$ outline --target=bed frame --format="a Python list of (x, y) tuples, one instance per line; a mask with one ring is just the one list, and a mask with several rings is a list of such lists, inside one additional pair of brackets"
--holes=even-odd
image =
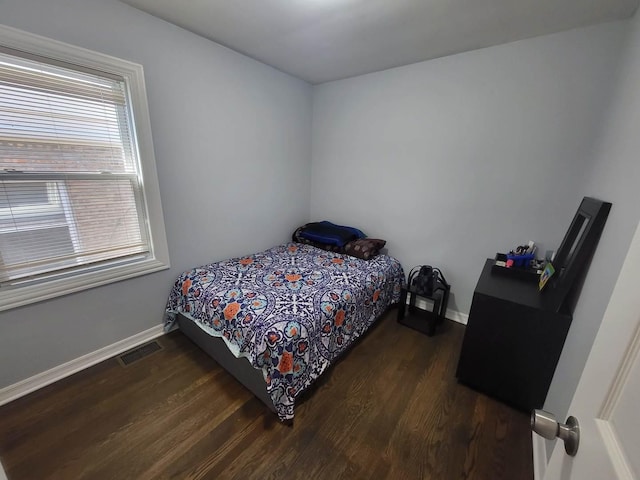
[(178, 313), (176, 319), (180, 330), (218, 363), (265, 404), (272, 412), (277, 413), (270, 397), (266, 390), (266, 384), (261, 370), (254, 368), (246, 358), (236, 358), (231, 352), (222, 338), (212, 336), (208, 334), (191, 320)]
[[(266, 385), (262, 371), (254, 368), (246, 358), (238, 358), (233, 355), (222, 338), (209, 335), (193, 321), (179, 313), (175, 317), (180, 330), (234, 377), (268, 407), (272, 412), (277, 413), (270, 396), (266, 390)], [(380, 319), (384, 317), (391, 309), (397, 308), (398, 303), (389, 306), (355, 342), (351, 343), (329, 367), (330, 369), (341, 359), (375, 327)], [(298, 395), (307, 390), (306, 389), (298, 393)]]

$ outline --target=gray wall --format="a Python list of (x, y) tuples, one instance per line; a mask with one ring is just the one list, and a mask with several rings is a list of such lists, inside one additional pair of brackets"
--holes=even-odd
[(311, 135), (311, 88), (308, 84), (114, 0), (3, 0), (0, 4), (0, 23), (142, 64), (144, 67), (156, 156), (172, 268), (167, 271), (0, 313), (0, 388), (160, 324), (169, 287), (180, 272), (197, 265), (263, 249), (288, 239), (294, 227), (308, 220)]
[(562, 418), (566, 418), (571, 400), (595, 337), (627, 251), (640, 218), (640, 162), (637, 155), (640, 150), (640, 136), (637, 129), (640, 124), (640, 96), (637, 91), (640, 80), (640, 17), (636, 16), (623, 24), (627, 29), (625, 42), (623, 46), (620, 68), (611, 72), (611, 89), (613, 96), (611, 103), (601, 116), (601, 127), (592, 152), (592, 165), (588, 172), (585, 190), (597, 197), (612, 202), (613, 206), (582, 291), (581, 298), (574, 313), (574, 319), (544, 407)]
[(314, 88), (311, 209), (312, 218), (326, 218), (357, 225), (370, 235), (387, 239), (390, 254), (397, 256), (406, 267), (423, 263), (439, 265), (452, 285), (453, 299), (450, 308), (468, 314), (474, 288), (485, 258), (532, 239), (544, 249), (558, 246), (582, 197), (589, 193), (587, 172), (603, 109), (608, 104), (611, 87), (611, 72), (616, 68), (625, 25), (619, 22), (521, 41), (326, 84)]

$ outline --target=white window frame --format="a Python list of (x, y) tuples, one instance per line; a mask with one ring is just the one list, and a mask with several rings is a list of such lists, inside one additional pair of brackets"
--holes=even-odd
[(26, 282), (0, 288), (0, 311), (6, 310), (135, 277), (170, 268), (168, 250), (157, 175), (143, 68), (138, 64), (43, 37), (0, 24), (0, 45), (17, 50), (123, 77), (129, 89), (130, 107), (133, 113), (133, 133), (137, 146), (144, 183), (143, 193), (146, 206), (146, 214), (150, 235), (150, 254), (136, 261), (123, 263), (115, 260), (111, 265), (92, 270), (90, 269), (58, 277), (54, 275), (47, 279), (36, 282)]

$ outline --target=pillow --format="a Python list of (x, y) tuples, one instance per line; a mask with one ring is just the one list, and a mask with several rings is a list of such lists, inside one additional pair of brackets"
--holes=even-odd
[(385, 245), (386, 241), (381, 239), (366, 238), (362, 239), (358, 239), (350, 242), (345, 246), (345, 253), (352, 256), (362, 259), (367, 260), (376, 256)]

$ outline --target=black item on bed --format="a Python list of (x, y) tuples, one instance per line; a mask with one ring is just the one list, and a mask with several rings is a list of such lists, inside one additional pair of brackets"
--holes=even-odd
[[(306, 224), (296, 229), (292, 236), (292, 241), (299, 243), (308, 244), (324, 250), (340, 253), (344, 253), (361, 259), (368, 260), (377, 256), (385, 245), (386, 241), (382, 239), (369, 238), (361, 231), (353, 227), (337, 225), (327, 221)], [(315, 231), (317, 224), (322, 229), (328, 226), (331, 229), (339, 229), (343, 238), (347, 238), (353, 235), (356, 237), (343, 245), (338, 245), (341, 241), (325, 237), (321, 234), (316, 235)]]
[(300, 236), (309, 240), (316, 242), (343, 247), (349, 242), (365, 236), (362, 232), (352, 227), (337, 225), (327, 221), (315, 222), (306, 224), (300, 231)]

